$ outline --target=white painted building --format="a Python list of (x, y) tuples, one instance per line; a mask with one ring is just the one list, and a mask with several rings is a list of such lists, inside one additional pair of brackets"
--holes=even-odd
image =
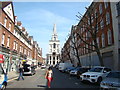
[(46, 61), (48, 62), (45, 62), (49, 65), (56, 65), (60, 60), (60, 40), (59, 42), (58, 37), (56, 29), (56, 24), (54, 24), (52, 37), (50, 41), (49, 39), (49, 50), (47, 54), (47, 60)]

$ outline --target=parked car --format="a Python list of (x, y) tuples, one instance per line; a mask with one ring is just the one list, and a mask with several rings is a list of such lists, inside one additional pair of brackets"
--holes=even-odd
[(103, 79), (104, 78), (108, 75), (107, 74), (112, 70), (110, 68), (102, 67), (93, 67), (95, 68), (91, 68), (88, 72), (86, 72), (80, 75), (80, 80), (83, 81), (88, 81), (92, 83), (100, 83)]
[(77, 72), (77, 78), (79, 79), (81, 74), (86, 72), (91, 69), (86, 67), (81, 67)]
[(107, 76), (100, 84), (100, 88), (105, 89), (109, 89), (120, 90), (120, 71), (113, 71), (115, 72), (110, 72)]
[(77, 75), (77, 73), (80, 69), (82, 67), (76, 67), (75, 69), (71, 70), (69, 74), (72, 75)]
[(57, 65), (53, 66), (57, 69), (59, 68), (59, 64), (55, 64)]
[(64, 73), (66, 73), (64, 72), (68, 69), (66, 68), (60, 71)]
[(41, 69), (45, 69), (46, 67), (46, 65), (42, 64), (41, 67)]
[(28, 75), (34, 75), (36, 73), (35, 68), (35, 67), (28, 64), (24, 64), (23, 67), (24, 72), (23, 73), (24, 75), (28, 74), (26, 75), (30, 74)]
[(68, 67), (65, 71), (66, 73), (70, 73), (70, 71), (75, 69), (77, 67)]

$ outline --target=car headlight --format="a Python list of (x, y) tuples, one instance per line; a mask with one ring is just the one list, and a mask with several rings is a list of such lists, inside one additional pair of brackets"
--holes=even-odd
[(97, 77), (97, 75), (93, 75), (90, 77)]

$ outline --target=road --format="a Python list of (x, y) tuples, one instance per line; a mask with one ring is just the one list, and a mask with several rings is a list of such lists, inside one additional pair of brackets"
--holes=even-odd
[(24, 76), (25, 80), (22, 80), (22, 79), (18, 81), (16, 80), (15, 80), (8, 82), (8, 84), (7, 88), (45, 88), (46, 86), (46, 79), (44, 78), (45, 72), (47, 70), (43, 70), (39, 69), (40, 70), (37, 70), (35, 75), (30, 76), (28, 75)]
[[(63, 73), (58, 70), (54, 68), (53, 67), (54, 77), (53, 75), (53, 80), (51, 86), (51, 88), (93, 88), (98, 90), (99, 86), (97, 85), (92, 84), (88, 83), (81, 83), (80, 80), (73, 76), (71, 76), (68, 74)], [(47, 82), (45, 78), (44, 79), (45, 71), (47, 70), (40, 69), (38, 70), (37, 70), (36, 74), (32, 76), (24, 76), (25, 78), (25, 80), (19, 80), (21, 81), (14, 80), (8, 83), (7, 89), (8, 88), (46, 88), (46, 82)]]

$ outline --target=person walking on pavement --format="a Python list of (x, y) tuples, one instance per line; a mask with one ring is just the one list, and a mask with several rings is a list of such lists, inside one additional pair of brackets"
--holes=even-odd
[(50, 66), (46, 72), (45, 77), (47, 80), (47, 84), (48, 88), (51, 88), (51, 82), (53, 78), (53, 72), (51, 67)]
[(20, 80), (20, 76), (24, 81), (23, 72), (23, 67), (21, 63), (19, 66), (19, 76), (17, 80), (19, 81)]

